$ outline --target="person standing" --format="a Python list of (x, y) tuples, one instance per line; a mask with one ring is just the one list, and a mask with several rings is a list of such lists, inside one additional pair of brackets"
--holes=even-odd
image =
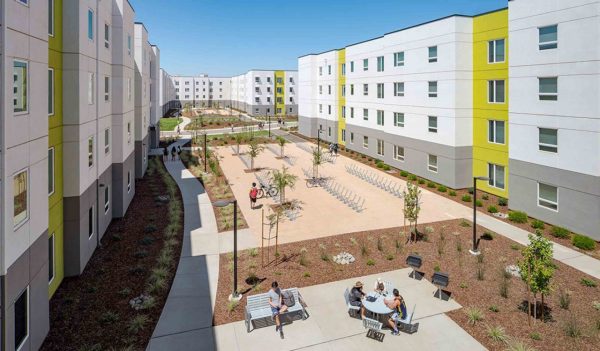
[(277, 282), (273, 281), (271, 285), (271, 288), (268, 293), (269, 299), (269, 303), (272, 312), (272, 316), (276, 323), (276, 327), (275, 331), (279, 333), (282, 340), (284, 337), (283, 330), (280, 319), (280, 314), (286, 312), (288, 308), (283, 302), (282, 294)]
[(251, 209), (254, 209), (256, 204), (258, 192), (258, 190), (255, 183), (253, 181), (252, 186), (249, 192), (250, 202)]
[(171, 161), (175, 161), (176, 150), (175, 146), (172, 146), (171, 151)]
[(168, 148), (165, 146), (163, 149), (163, 162), (167, 162), (168, 160)]

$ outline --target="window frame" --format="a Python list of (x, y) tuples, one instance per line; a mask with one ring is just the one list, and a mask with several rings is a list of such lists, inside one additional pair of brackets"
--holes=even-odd
[(369, 138), (370, 137), (363, 135), (363, 148), (364, 148), (368, 149), (369, 143)]
[(105, 102), (109, 102), (110, 101), (111, 93), (111, 89), (110, 85), (111, 81), (110, 76), (104, 76), (104, 100)]
[[(488, 143), (496, 144), (501, 145), (505, 145), (506, 143), (506, 121), (502, 120), (497, 120), (489, 119), (488, 122), (487, 139)], [(496, 140), (498, 140), (498, 136), (497, 129), (498, 131), (498, 126), (497, 126), (499, 122), (503, 123), (503, 142), (501, 143)], [(490, 140), (490, 135), (491, 137), (493, 133), (493, 140)]]
[(369, 89), (368, 86), (370, 86), (366, 83), (363, 83), (363, 96), (368, 96)]
[(54, 8), (55, 1), (53, 0), (48, 0), (48, 34), (51, 38), (55, 36), (55, 21), (54, 17), (55, 13)]
[(93, 72), (88, 72), (88, 105), (94, 105), (95, 103), (95, 73)]
[[(104, 31), (104, 46), (106, 49), (110, 49), (110, 43), (111, 35), (110, 24), (107, 22), (105, 22)], [(108, 39), (107, 37), (108, 35)]]
[[(51, 98), (47, 99), (49, 100), (48, 105), (48, 116), (54, 116), (55, 114), (55, 72), (54, 68), (48, 67), (49, 81), (49, 94), (51, 94)], [(50, 76), (51, 74), (51, 78), (50, 80)]]
[(377, 110), (377, 121), (376, 121), (378, 126), (385, 126), (385, 114), (384, 110)]
[[(404, 147), (398, 145), (394, 145), (393, 151), (393, 159), (400, 162), (404, 162), (405, 160), (405, 151)], [(402, 151), (401, 155), (398, 151), (399, 151), (402, 150)]]
[(110, 153), (111, 137), (111, 128), (105, 128), (104, 133), (104, 147), (105, 155)]
[[(558, 128), (554, 128), (538, 127), (538, 151), (546, 152), (551, 153), (557, 154), (558, 152)], [(551, 144), (543, 143), (540, 141), (541, 135), (542, 130), (554, 130), (556, 133), (556, 143), (555, 145)], [(554, 151), (550, 150), (545, 150), (541, 148), (545, 148), (554, 149)]]
[(377, 83), (377, 98), (380, 99), (384, 99), (385, 97), (385, 87), (384, 83)]
[[(542, 51), (546, 50), (557, 49), (558, 47), (558, 22), (557, 24), (549, 25), (545, 26), (537, 27), (538, 31), (538, 51)], [(556, 40), (553, 41), (543, 42), (540, 41), (541, 31), (543, 29), (550, 28), (555, 26), (556, 30)]]
[(15, 63), (20, 63), (25, 65), (25, 77), (23, 80), (22, 86), (24, 84), (23, 95), (24, 104), (25, 108), (20, 111), (15, 111), (14, 100), (15, 98), (14, 89), (12, 94), (13, 98), (13, 115), (23, 115), (29, 113), (29, 61), (20, 59), (13, 59), (13, 78), (14, 76)]
[[(506, 188), (506, 166), (502, 165), (500, 165), (488, 162), (488, 186), (504, 191)], [(497, 170), (498, 167), (502, 167), (503, 172), (502, 187), (498, 186), (498, 181), (496, 176)]]
[(369, 119), (369, 109), (365, 108), (363, 108), (363, 119), (364, 121), (368, 121)]
[(131, 171), (128, 171), (127, 176), (127, 193), (130, 193), (132, 187), (131, 186)]
[[(95, 13), (93, 9), (89, 8), (88, 7), (87, 18), (87, 26), (88, 24), (87, 32), (88, 30), (87, 36), (88, 40), (92, 41), (93, 42), (95, 37), (94, 28), (95, 17)], [(90, 14), (91, 16), (91, 24), (90, 21)]]
[[(92, 168), (94, 165), (94, 145), (95, 139), (94, 141), (94, 136), (89, 136), (88, 139), (88, 168)], [(90, 143), (91, 141), (91, 145)]]
[(15, 223), (15, 215), (14, 210), (15, 206), (15, 195), (13, 191), (13, 195), (13, 226), (14, 230), (16, 230), (26, 223), (29, 219), (30, 210), (29, 206), (30, 202), (30, 186), (29, 188), (30, 181), (29, 172), (29, 168), (24, 168), (12, 174), (13, 190), (14, 188), (14, 183), (16, 177), (23, 173), (26, 175), (25, 190), (26, 194), (25, 199), (25, 216)]
[[(538, 97), (539, 101), (558, 101), (558, 79), (557, 75), (552, 77), (538, 77)], [(554, 80), (555, 82), (556, 92), (554, 93), (543, 92), (541, 91), (542, 85), (542, 80)]]
[[(438, 118), (439, 117), (435, 116), (428, 115), (428, 132), (437, 134), (438, 132)], [(435, 124), (435, 126), (432, 126), (432, 120)]]
[[(394, 123), (393, 123), (395, 127), (400, 127), (404, 128), (405, 124), (405, 113), (401, 112), (394, 112), (393, 114), (394, 119)], [(401, 122), (400, 120), (400, 115), (402, 120)]]
[[(90, 240), (94, 235), (96, 231), (95, 224), (95, 219), (96, 215), (95, 210), (95, 205), (92, 205), (88, 210), (88, 240)], [(91, 219), (90, 217), (91, 214)]]
[(385, 61), (384, 56), (378, 56), (377, 59), (377, 72), (384, 72), (385, 66)]
[[(53, 232), (49, 237), (49, 256), (51, 255), (52, 256), (52, 260), (49, 259), (48, 284), (49, 285), (51, 284), (56, 276), (55, 251), (55, 233)], [(50, 270), (52, 271), (52, 275), (50, 277)]]
[(377, 148), (376, 152), (378, 156), (384, 156), (385, 154), (385, 141), (382, 139), (377, 139)]
[[(404, 82), (394, 82), (394, 96), (397, 97), (404, 97), (405, 95), (405, 86)], [(401, 87), (403, 89), (398, 89)]]
[[(487, 58), (487, 62), (488, 64), (492, 64), (505, 63), (506, 61), (506, 38), (500, 38), (496, 39), (488, 40), (488, 47), (487, 49), (488, 53)], [(504, 42), (503, 51), (503, 60), (498, 62), (497, 57), (497, 42), (500, 42), (498, 41), (502, 41)], [(493, 61), (490, 61), (490, 57), (493, 57)], [(489, 55), (492, 54), (492, 56)]]
[(104, 214), (106, 215), (110, 209), (110, 189), (108, 185), (105, 185), (104, 194)]
[[(488, 103), (491, 104), (505, 104), (506, 102), (506, 80), (500, 79), (495, 79), (497, 80), (491, 79), (493, 80), (488, 80), (487, 88), (488, 90), (487, 94), (488, 98)], [(499, 102), (498, 100), (497, 102), (497, 97), (498, 87), (497, 89), (498, 82), (503, 82), (503, 101)], [(490, 94), (493, 89), (493, 93), (494, 101), (490, 101)]]
[[(428, 167), (427, 167), (430, 172), (434, 173), (438, 173), (439, 168), (438, 165), (438, 156), (436, 155), (428, 154), (428, 164), (427, 162)], [(435, 165), (432, 165), (431, 162), (433, 156), (435, 159)]]
[[(55, 156), (56, 158), (55, 151), (55, 147), (53, 146), (48, 148), (48, 164), (49, 170), (51, 165), (52, 172), (48, 171), (48, 175), (52, 174), (52, 181), (51, 192), (49, 189), (48, 196), (50, 196), (54, 194), (56, 189), (55, 188), (56, 183), (55, 178), (56, 180), (55, 171), (56, 171), (55, 164)], [(52, 163), (50, 163), (50, 153), (52, 156)], [(50, 181), (48, 184), (50, 188)]]
[[(433, 98), (437, 98), (438, 96), (438, 81), (428, 81), (428, 97)], [(432, 85), (435, 89), (435, 91), (432, 91)]]
[(369, 60), (370, 59), (366, 58), (364, 59), (363, 60), (363, 71), (368, 71), (369, 67)]
[[(537, 206), (554, 212), (559, 212), (559, 187), (554, 185), (543, 183), (542, 183), (538, 181), (537, 184)], [(556, 188), (556, 202), (546, 199), (542, 199), (540, 196), (540, 185), (548, 186)], [(555, 205), (556, 209), (553, 208), (545, 205), (541, 204), (541, 202), (545, 202), (551, 205)]]
[[(400, 51), (398, 52), (394, 52), (394, 67), (401, 67), (405, 65), (405, 55), (404, 51)], [(399, 59), (401, 54), (402, 58), (402, 60)]]
[[(428, 63), (434, 63), (438, 62), (438, 46), (436, 45), (432, 46), (428, 46)], [(434, 49), (435, 49), (435, 56), (431, 56), (431, 50)]]
[[(25, 315), (26, 319), (26, 333), (20, 342), (17, 345), (17, 340), (16, 335), (17, 329), (15, 324), (14, 332), (15, 350), (20, 351), (26, 343), (30, 336), (30, 291), (29, 293), (30, 286), (28, 285), (19, 293), (14, 301), (15, 306), (17, 302), (25, 293), (26, 295), (26, 311)], [(16, 322), (16, 307), (14, 310), (14, 318)]]

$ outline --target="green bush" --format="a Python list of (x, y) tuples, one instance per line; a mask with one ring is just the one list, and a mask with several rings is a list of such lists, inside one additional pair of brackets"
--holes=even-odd
[(486, 194), (483, 194), (482, 197), (483, 200), (488, 200), (489, 198), (490, 197)]
[(567, 238), (570, 236), (570, 232), (566, 228), (555, 226), (551, 228), (551, 233), (554, 237), (561, 238)]
[(598, 284), (594, 281), (590, 279), (584, 278), (582, 278), (580, 282), (581, 282), (581, 284), (587, 287), (596, 287), (597, 285)]
[(440, 184), (437, 188), (437, 190), (443, 193), (444, 193), (448, 190), (447, 189), (445, 186), (441, 185)]
[(472, 200), (471, 196), (469, 195), (465, 195), (467, 194), (463, 195), (461, 199), (463, 200), (461, 201), (467, 202), (471, 202)]
[(576, 247), (585, 250), (594, 250), (596, 245), (596, 242), (592, 239), (586, 236), (578, 234), (574, 234), (572, 237), (572, 244)]
[(408, 180), (412, 181), (416, 181), (417, 179), (417, 177), (413, 174), (409, 174), (408, 176)]
[(487, 210), (488, 212), (493, 214), (494, 213), (498, 213), (498, 210), (496, 206), (491, 205), (489, 206), (488, 206)]
[(482, 207), (483, 205), (482, 201), (480, 200), (476, 200), (476, 202), (475, 202), (477, 207)]
[(498, 198), (498, 205), (501, 206), (507, 206), (508, 204), (508, 200), (505, 198), (502, 197)]
[(481, 237), (482, 239), (487, 240), (493, 240), (494, 236), (494, 234), (488, 231), (487, 231), (485, 232), (481, 235)]
[(383, 166), (383, 170), (386, 171), (390, 171), (391, 169), (391, 167), (389, 165), (385, 164)]
[(448, 194), (451, 196), (456, 196), (456, 192), (454, 190), (450, 190)]
[(436, 186), (436, 184), (434, 182), (430, 181), (427, 182), (427, 187), (430, 188), (435, 188)]
[(407, 177), (409, 175), (407, 171), (401, 171), (400, 174), (402, 177)]
[(420, 178), (418, 179), (418, 183), (422, 185), (423, 184), (425, 184), (425, 180)]
[(532, 228), (539, 229), (544, 229), (545, 227), (545, 226), (544, 222), (536, 219), (534, 219), (531, 223)]
[(508, 216), (509, 220), (516, 223), (527, 223), (528, 219), (527, 215), (525, 212), (521, 211), (511, 211)]
[(474, 190), (471, 186), (471, 188), (468, 188), (468, 193), (472, 195), (473, 193), (474, 195)]
[(370, 260), (367, 260), (366, 264), (369, 266), (371, 266), (375, 265), (375, 261), (372, 259), (368, 259)]

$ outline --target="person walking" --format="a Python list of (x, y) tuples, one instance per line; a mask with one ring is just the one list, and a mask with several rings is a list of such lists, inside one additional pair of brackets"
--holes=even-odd
[(169, 148), (165, 147), (163, 149), (163, 162), (167, 162), (168, 160), (168, 149)]
[(180, 127), (181, 126), (177, 125), (177, 134), (180, 135)]
[(171, 151), (171, 161), (175, 161), (176, 150), (175, 146), (172, 146)]

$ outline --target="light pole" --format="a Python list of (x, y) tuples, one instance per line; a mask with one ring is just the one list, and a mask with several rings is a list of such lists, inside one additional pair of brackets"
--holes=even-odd
[(476, 210), (477, 196), (477, 180), (488, 181), (489, 181), (489, 177), (478, 176), (480, 177), (473, 177), (473, 238), (472, 249), (468, 251), (473, 255), (478, 255), (481, 253), (478, 249), (478, 241), (476, 237), (476, 216), (477, 208)]
[(233, 289), (232, 293), (229, 297), (229, 301), (238, 301), (241, 299), (241, 295), (238, 294), (237, 285), (237, 200), (221, 200), (213, 202), (213, 205), (221, 208), (233, 204), (233, 210), (234, 226), (233, 231), (234, 239), (233, 246), (234, 244), (233, 252), (234, 250), (233, 263)]
[(204, 153), (204, 173), (207, 173), (207, 161), (208, 163), (207, 156), (207, 131), (205, 131), (204, 136), (204, 147), (203, 145)]

